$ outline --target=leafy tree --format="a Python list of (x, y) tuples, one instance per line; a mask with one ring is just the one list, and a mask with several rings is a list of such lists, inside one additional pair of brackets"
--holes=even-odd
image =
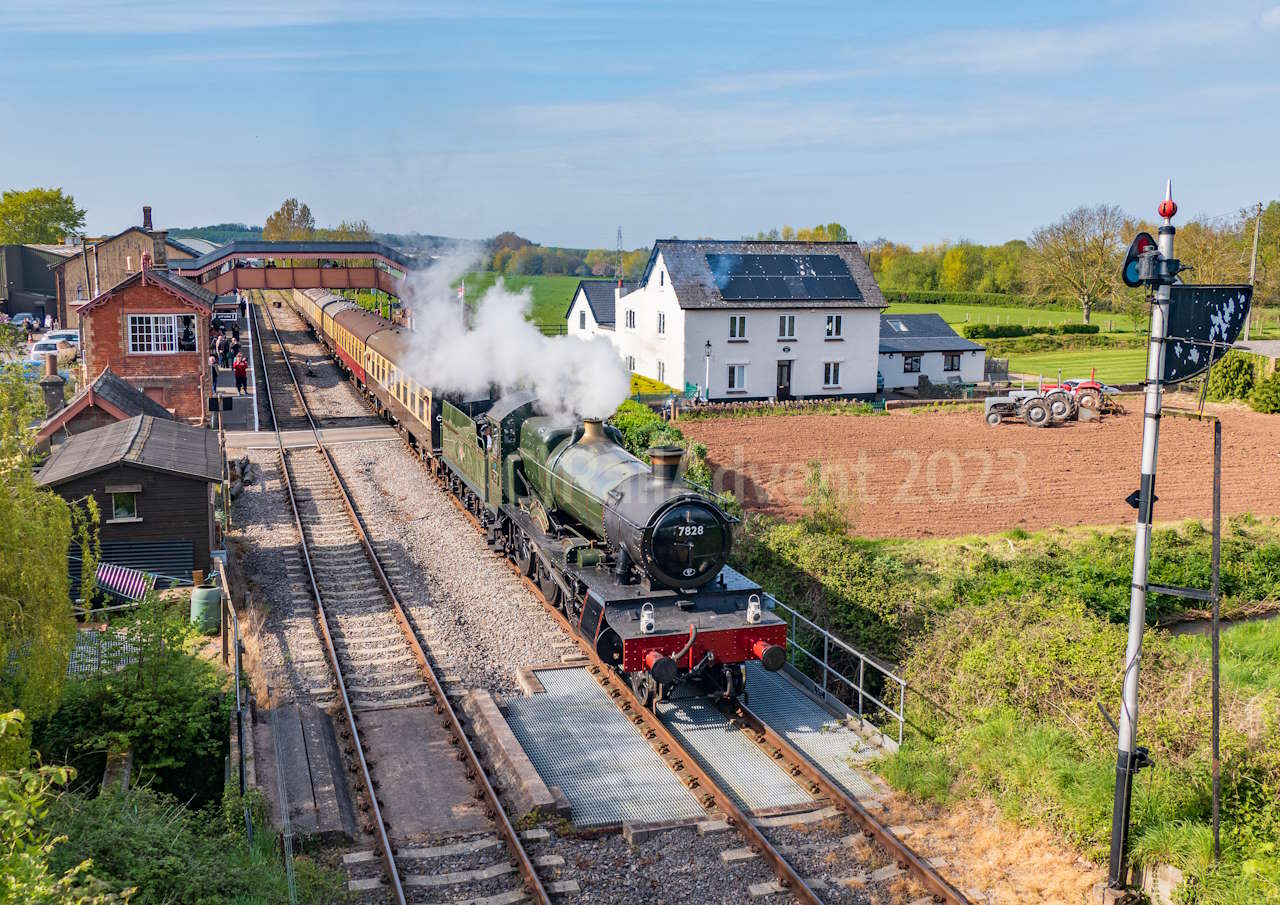
[(7, 190), (0, 197), (0, 244), (55, 243), (82, 230), (85, 220), (85, 210), (76, 207), (73, 196), (64, 194), (60, 188), (34, 188), (26, 190)]
[(367, 221), (363, 220), (355, 221), (347, 221), (343, 220), (336, 228), (320, 230), (319, 235), (326, 239), (334, 241), (368, 241), (372, 239), (373, 234)]
[(948, 248), (942, 257), (940, 276), (940, 288), (953, 291), (967, 291), (973, 289), (980, 277), (983, 266), (983, 253), (980, 247), (969, 243), (963, 243)]
[(1249, 397), (1249, 404), (1254, 410), (1262, 413), (1275, 414), (1280, 413), (1280, 371), (1270, 375), (1255, 386)]
[(1255, 388), (1256, 370), (1255, 359), (1244, 353), (1232, 350), (1211, 368), (1208, 380), (1207, 398), (1212, 401), (1226, 401), (1236, 399), (1248, 399)]
[(1123, 213), (1116, 205), (1101, 204), (1093, 207), (1082, 206), (1070, 211), (1057, 221), (1034, 232), (1030, 243), (1033, 252), (1028, 261), (1032, 282), (1038, 289), (1067, 294), (1076, 299), (1081, 305), (1084, 323), (1089, 323), (1093, 307), (1111, 297), (1117, 284), (1122, 248), (1121, 230), (1126, 222)]
[[(5, 492), (0, 493), (0, 711), (18, 707), (34, 718), (49, 712), (57, 705), (75, 632), (68, 602), (67, 550), (72, 537), (71, 507), (58, 496), (39, 487), (32, 473), (33, 424), (40, 409), (36, 388), (26, 382), (19, 366), (7, 366), (0, 373), (0, 468)], [(18, 749), (0, 750), (0, 766), (26, 755)]]
[[(67, 837), (51, 835), (44, 827), (55, 787), (65, 786), (75, 776), (75, 771), (65, 766), (31, 767), (24, 757), (23, 765), (0, 773), (0, 904), (9, 905), (102, 905), (127, 902), (133, 893), (132, 888), (119, 895), (111, 894), (91, 873), (92, 861), (85, 859), (59, 873), (50, 866), (50, 858)], [(5, 745), (6, 737), (21, 736), (24, 716), (20, 710), (0, 714), (0, 746)]]
[(808, 462), (809, 472), (805, 479), (804, 485), (806, 493), (803, 501), (805, 512), (800, 521), (808, 531), (820, 534), (843, 534), (849, 529), (846, 501), (838, 490), (832, 486), (822, 473), (820, 460), (815, 459)]
[(300, 241), (312, 238), (315, 232), (315, 220), (307, 205), (299, 202), (296, 198), (289, 198), (284, 201), (279, 209), (268, 217), (262, 231), (262, 238), (266, 241)]

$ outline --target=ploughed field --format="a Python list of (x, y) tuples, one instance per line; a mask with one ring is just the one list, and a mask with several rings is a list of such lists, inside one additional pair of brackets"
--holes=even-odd
[[(1140, 398), (1125, 397), (1127, 414), (1107, 417), (1100, 423), (1072, 423), (1042, 429), (1012, 422), (988, 428), (979, 410), (899, 412), (886, 416), (801, 415), (713, 419), (678, 423), (685, 435), (706, 444), (718, 488), (733, 491), (750, 511), (791, 518), (803, 514), (809, 461), (817, 459), (833, 488), (844, 494), (854, 533), (872, 537), (943, 537), (1024, 528), (1132, 522), (1135, 512), (1123, 501), (1138, 485), (1142, 419)], [(1223, 513), (1280, 514), (1280, 417), (1259, 414), (1239, 406), (1208, 406), (1223, 422)], [(1210, 517), (1212, 478), (1212, 425), (1166, 415), (1162, 422), (1156, 489), (1158, 521)]]

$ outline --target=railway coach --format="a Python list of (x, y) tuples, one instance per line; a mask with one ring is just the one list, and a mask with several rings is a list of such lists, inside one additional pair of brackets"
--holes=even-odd
[(449, 491), (485, 530), (489, 544), (513, 563), (595, 648), (598, 655), (625, 676), (642, 701), (650, 705), (683, 685), (729, 700), (745, 691), (746, 663), (755, 662), (772, 671), (784, 665), (788, 626), (769, 609), (764, 589), (727, 565), (735, 522), (715, 495), (686, 481), (679, 472), (682, 449), (650, 449), (650, 464), (626, 451), (617, 430), (598, 421), (540, 415), (536, 397), (525, 389), (468, 401), (423, 387), (402, 365), (415, 354), (411, 331), (328, 294), (295, 293), (311, 305), (308, 319), (319, 337), (389, 421), (395, 423)]

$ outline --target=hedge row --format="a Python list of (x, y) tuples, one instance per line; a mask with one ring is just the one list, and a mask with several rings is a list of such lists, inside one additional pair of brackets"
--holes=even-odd
[(988, 339), (1021, 337), (1037, 335), (1086, 335), (1099, 334), (1101, 327), (1097, 324), (1066, 324), (1059, 326), (1045, 324), (1041, 325), (1001, 324), (970, 323), (962, 326), (963, 335), (972, 339)]
[(907, 290), (885, 289), (881, 287), (886, 301), (922, 304), (947, 304), (981, 306), (1025, 307), (1036, 308), (1061, 308), (1073, 310), (1079, 306), (1072, 301), (1060, 298), (964, 291), (918, 290)]

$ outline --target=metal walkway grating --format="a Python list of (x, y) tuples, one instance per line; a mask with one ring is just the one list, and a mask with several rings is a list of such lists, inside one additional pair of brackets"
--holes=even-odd
[(870, 745), (859, 735), (810, 698), (782, 675), (764, 670), (756, 663), (750, 663), (747, 672), (747, 687), (750, 708), (763, 721), (811, 759), (834, 781), (856, 798), (875, 794), (875, 788), (853, 766), (856, 762), (868, 760), (878, 755), (880, 749)]
[(647, 822), (699, 818), (706, 812), (584, 669), (555, 669), (535, 672), (547, 692), (506, 701), (506, 721), (546, 784), (559, 786), (570, 803), (575, 824), (585, 826), (629, 822)]
[(808, 806), (815, 800), (782, 770), (775, 761), (740, 730), (732, 726), (721, 712), (706, 699), (691, 695), (659, 704), (658, 713), (664, 723), (691, 752), (707, 772), (730, 793), (738, 805), (749, 812), (771, 808)]

